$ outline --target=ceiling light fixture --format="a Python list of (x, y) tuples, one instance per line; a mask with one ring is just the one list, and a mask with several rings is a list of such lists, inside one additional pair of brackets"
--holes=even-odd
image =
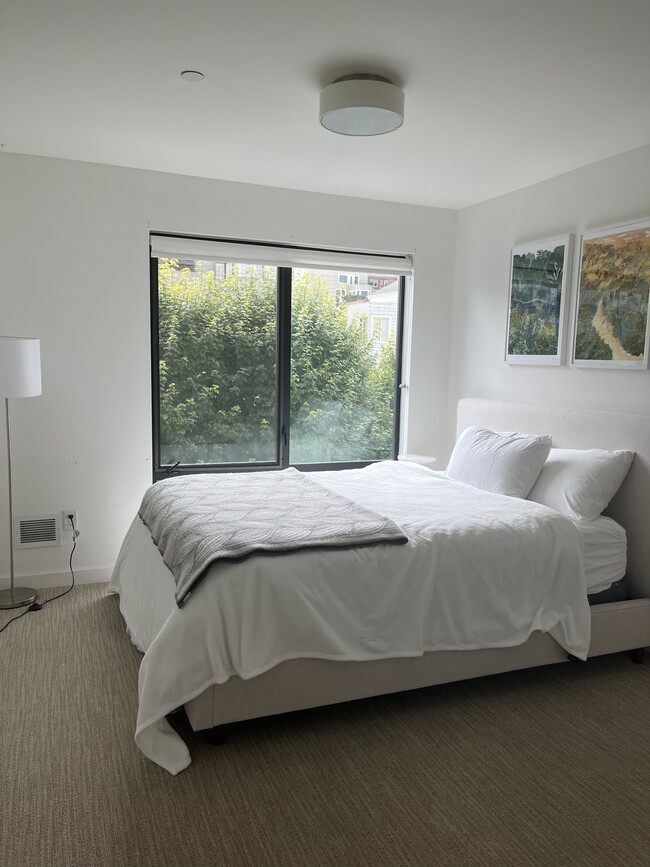
[(181, 72), (181, 76), (184, 80), (194, 82), (200, 81), (204, 79), (204, 74), (198, 71), (192, 70), (186, 70)]
[(384, 134), (395, 130), (402, 125), (404, 117), (404, 92), (383, 76), (357, 73), (340, 77), (332, 84), (322, 90), (320, 96), (320, 122), (327, 129), (340, 134), (354, 136), (368, 136)]

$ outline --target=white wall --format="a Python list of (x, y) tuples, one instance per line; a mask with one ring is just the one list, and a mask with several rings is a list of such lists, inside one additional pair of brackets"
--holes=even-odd
[(644, 147), (557, 177), (547, 181), (460, 211), (458, 219), (450, 370), (448, 452), (454, 440), (454, 407), (459, 397), (481, 397), (553, 405), (610, 410), (650, 415), (650, 371), (591, 369), (570, 366), (544, 367), (505, 365), (504, 358), (509, 287), (510, 248), (516, 244), (572, 232), (576, 233), (576, 252), (571, 283), (569, 332), (566, 337), (571, 338), (578, 271), (580, 233), (591, 229), (650, 217), (650, 147)]
[[(81, 580), (106, 578), (151, 475), (148, 233), (150, 229), (325, 246), (414, 253), (417, 272), (413, 304), (413, 363), (410, 377), (407, 450), (432, 455), (445, 448), (453, 254), (456, 214), (451, 211), (299, 192), (59, 160), (0, 154), (1, 223), (0, 334), (34, 336), (42, 338), (43, 396), (12, 402), (14, 485), (14, 514), (30, 515), (77, 508), (81, 534), (75, 560)], [(69, 537), (63, 547), (16, 552), (16, 575), (36, 575), (31, 584), (65, 583)], [(2, 437), (0, 469), (0, 585), (6, 585), (9, 568), (4, 441)]]

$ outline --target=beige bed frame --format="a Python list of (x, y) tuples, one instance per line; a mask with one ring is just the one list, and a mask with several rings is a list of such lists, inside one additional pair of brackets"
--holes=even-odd
[[(492, 674), (567, 661), (568, 655), (550, 636), (535, 631), (526, 643), (515, 647), (466, 651), (437, 651), (414, 657), (361, 662), (336, 662), (317, 659), (290, 660), (251, 680), (231, 677), (226, 683), (211, 687), (184, 707), (194, 730), (215, 729), (226, 723)], [(650, 417), (582, 410), (534, 406), (479, 399), (464, 399), (458, 403), (457, 432), (473, 424), (496, 430), (509, 430), (552, 435), (554, 447), (567, 448), (631, 449), (636, 453), (630, 472), (606, 513), (626, 528), (628, 539), (628, 581), (633, 599), (592, 606), (592, 634), (589, 657), (634, 649), (640, 662), (643, 648), (650, 645), (650, 440)]]

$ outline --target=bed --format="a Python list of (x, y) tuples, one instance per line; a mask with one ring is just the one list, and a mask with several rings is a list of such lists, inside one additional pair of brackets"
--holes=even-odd
[[(533, 590), (523, 590), (507, 561), (493, 568), (497, 584), (476, 601), (461, 586), (442, 580), (433, 608), (426, 584), (406, 577), (427, 571), (422, 551), (411, 545), (335, 551), (334, 561), (317, 550), (249, 558), (246, 564), (227, 564), (228, 575), (244, 568), (248, 577), (231, 585), (242, 590), (224, 592), (228, 581), (206, 579), (182, 608), (176, 605), (173, 583), (145, 526), (136, 519), (126, 538), (108, 590), (120, 593), (120, 606), (132, 641), (144, 652), (139, 685), (141, 701), (135, 740), (146, 755), (174, 774), (191, 763), (187, 748), (165, 719), (165, 714), (183, 704), (194, 730), (213, 730), (230, 722), (480, 676), (624, 650), (638, 650), (650, 644), (650, 545), (645, 528), (650, 509), (650, 417), (539, 407), (467, 398), (458, 404), (457, 431), (476, 425), (491, 429), (550, 435), (556, 448), (628, 449), (636, 453), (631, 469), (607, 511), (608, 518), (624, 528), (627, 538), (626, 595), (632, 598), (589, 605), (582, 561), (566, 519), (534, 504), (525, 506), (523, 524), (543, 519), (548, 526), (542, 546), (559, 553), (542, 603)], [(392, 464), (371, 472), (390, 473), (395, 502), (383, 505), (405, 524), (398, 491), (416, 486), (423, 504), (430, 493), (453, 506), (456, 489), (427, 468)], [(301, 608), (285, 612), (286, 602), (273, 594), (287, 572), (287, 555), (299, 576), (325, 575), (299, 596)], [(363, 500), (366, 478), (336, 473), (341, 492)], [(494, 500), (481, 505), (481, 512), (515, 508), (506, 497), (486, 495)], [(455, 555), (438, 541), (435, 555), (444, 574)], [(531, 555), (516, 565), (523, 575), (531, 560), (531, 588), (538, 580), (534, 542)], [(426, 535), (422, 515), (407, 520), (409, 537)], [(372, 599), (362, 623), (347, 616), (362, 599)], [(496, 604), (493, 595), (520, 594), (520, 607)], [(435, 632), (422, 613), (441, 610), (453, 626), (438, 618)], [(322, 597), (330, 608), (338, 630), (333, 633), (323, 614)], [(599, 576), (601, 586), (619, 585), (618, 574)], [(469, 626), (455, 616), (463, 605), (470, 611)], [(399, 564), (408, 556), (417, 558), (413, 569), (403, 570)], [(307, 638), (322, 641), (322, 645), (299, 644)], [(238, 620), (237, 636), (228, 635)]]

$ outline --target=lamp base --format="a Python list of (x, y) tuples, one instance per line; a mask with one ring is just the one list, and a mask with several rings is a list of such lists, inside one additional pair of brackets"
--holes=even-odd
[(13, 589), (9, 588), (0, 591), (0, 609), (10, 609), (28, 605), (35, 601), (38, 595), (37, 591), (32, 588), (22, 588), (14, 587)]

